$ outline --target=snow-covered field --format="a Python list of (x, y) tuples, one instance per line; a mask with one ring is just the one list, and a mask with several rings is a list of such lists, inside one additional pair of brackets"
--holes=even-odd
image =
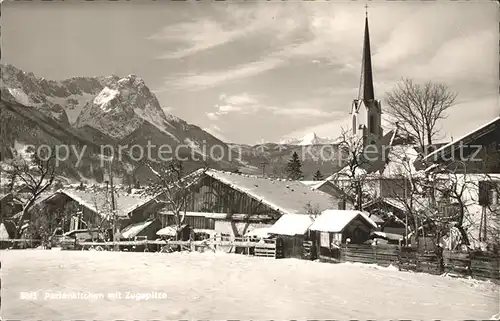
[[(2, 319), (52, 319), (141, 319), (378, 319), (436, 319), (447, 320), (470, 319), (489, 319), (500, 311), (498, 286), (487, 282), (402, 272), (391, 269), (357, 264), (330, 264), (289, 259), (278, 260), (229, 254), (176, 253), (172, 254), (74, 251), (15, 250), (2, 252)], [(128, 292), (152, 295), (149, 300), (139, 300), (126, 297)], [(56, 298), (71, 293), (77, 295), (92, 294), (92, 298)], [(30, 291), (36, 291), (37, 300), (20, 298)], [(110, 298), (108, 293), (121, 293), (122, 298)]]

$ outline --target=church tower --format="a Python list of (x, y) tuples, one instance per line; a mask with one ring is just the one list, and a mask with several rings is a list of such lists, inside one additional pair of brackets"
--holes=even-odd
[(383, 134), (381, 124), (381, 101), (375, 99), (372, 70), (371, 55), (368, 21), (368, 15), (366, 11), (365, 24), (361, 74), (358, 98), (353, 100), (351, 109), (352, 123), (352, 133), (363, 140), (364, 146), (373, 145), (379, 146)]

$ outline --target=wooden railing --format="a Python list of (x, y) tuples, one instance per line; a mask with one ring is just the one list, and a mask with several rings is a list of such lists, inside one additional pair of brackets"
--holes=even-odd
[(25, 248), (33, 248), (41, 244), (43, 240), (37, 239), (0, 239), (0, 249), (4, 249), (12, 247)]

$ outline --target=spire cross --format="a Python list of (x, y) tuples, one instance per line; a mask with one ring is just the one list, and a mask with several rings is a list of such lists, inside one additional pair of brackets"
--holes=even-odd
[(365, 14), (367, 18), (367, 13), (368, 15), (367, 10), (368, 6), (369, 5), (365, 4)]

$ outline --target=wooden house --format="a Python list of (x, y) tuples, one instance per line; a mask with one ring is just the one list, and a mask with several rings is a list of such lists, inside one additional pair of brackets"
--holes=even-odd
[(327, 210), (317, 217), (309, 229), (316, 248), (318, 257), (324, 256), (329, 257), (338, 257), (340, 253), (339, 248), (340, 244), (350, 243), (351, 244), (361, 244), (368, 240), (372, 231), (376, 230), (377, 226), (365, 213), (358, 211), (333, 210)]
[(114, 196), (115, 208), (116, 217), (113, 217), (111, 199), (108, 190), (89, 190), (69, 189), (59, 190), (40, 200), (37, 205), (37, 209), (41, 209), (48, 215), (54, 218), (54, 225), (62, 227), (65, 232), (67, 231), (84, 228), (111, 227), (115, 218), (117, 219), (119, 227), (122, 229), (128, 225), (145, 221), (150, 218), (154, 218), (161, 205), (154, 201), (155, 198), (129, 194), (122, 192), (116, 192)]
[[(202, 169), (193, 175), (199, 174), (199, 180), (192, 186), (191, 194), (186, 209), (189, 214), (185, 219), (198, 228), (213, 228), (217, 231), (235, 236), (243, 236), (248, 231), (256, 228), (269, 227), (273, 224), (284, 214), (305, 214), (308, 208), (313, 208), (319, 211), (338, 208), (339, 200), (333, 196), (318, 190), (314, 190), (298, 181), (293, 181), (281, 179), (274, 179), (209, 169)], [(170, 225), (173, 219), (168, 217), (164, 220)], [(166, 212), (166, 217), (174, 214)], [(198, 216), (192, 213), (201, 213)], [(197, 219), (196, 217), (205, 217)]]
[(467, 173), (489, 173), (500, 174), (500, 116), (499, 116), (473, 130), (449, 143), (431, 152), (425, 153), (426, 155), (423, 159), (423, 163), (430, 164), (434, 163), (436, 164), (453, 165), (452, 163), (458, 160), (459, 166), (455, 167), (457, 172), (463, 172), (465, 169)]
[(2, 194), (0, 196), (0, 221), (11, 218), (13, 215), (21, 211), (22, 211), (23, 205), (21, 201), (14, 197), (13, 193), (8, 192), (10, 193)]
[[(395, 234), (404, 235), (406, 230), (405, 225), (405, 217), (406, 209), (404, 204), (401, 200), (392, 198), (377, 198), (363, 204), (363, 210), (380, 218), (381, 222), (376, 222), (378, 226), (377, 231)], [(408, 224), (412, 223), (411, 218)]]
[(314, 220), (313, 216), (301, 214), (285, 214), (272, 226), (266, 231), (269, 234), (278, 238), (278, 243), (282, 246), (283, 258), (293, 258), (304, 259), (304, 241), (309, 241), (309, 235), (308, 230)]

